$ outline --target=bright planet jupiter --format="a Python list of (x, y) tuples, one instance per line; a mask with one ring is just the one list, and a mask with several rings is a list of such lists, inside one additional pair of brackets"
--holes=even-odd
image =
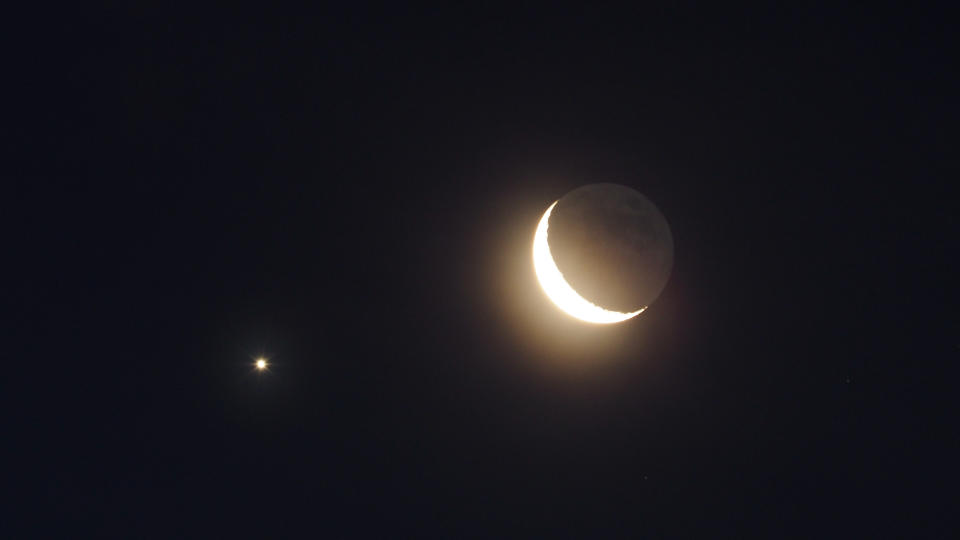
[(584, 186), (570, 192), (547, 208), (537, 227), (533, 244), (533, 264), (539, 283), (550, 300), (567, 314), (586, 322), (605, 324), (621, 322), (639, 315), (655, 300), (667, 283), (673, 263), (673, 240), (667, 220), (651, 201), (633, 189), (615, 184), (603, 183)]

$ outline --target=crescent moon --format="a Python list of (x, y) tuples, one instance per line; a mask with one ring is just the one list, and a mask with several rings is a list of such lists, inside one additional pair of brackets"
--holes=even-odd
[(539, 223), (534, 237), (533, 248), (533, 257), (534, 269), (541, 287), (549, 299), (564, 312), (582, 321), (600, 324), (618, 323), (634, 317), (645, 310), (645, 306), (636, 311), (627, 313), (608, 310), (590, 302), (578, 294), (566, 281), (556, 264), (550, 251), (547, 239), (549, 217), (555, 205), (560, 201), (555, 201), (546, 211)]

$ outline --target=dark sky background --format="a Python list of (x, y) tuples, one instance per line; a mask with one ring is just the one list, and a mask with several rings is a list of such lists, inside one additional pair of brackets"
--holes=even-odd
[[(941, 537), (955, 522), (955, 363), (958, 353), (956, 259), (957, 97), (952, 26), (945, 14), (923, 9), (676, 9), (650, 4), (615, 12), (581, 6), (540, 9), (361, 9), (169, 11), (134, 7), (56, 11), (7, 21), (3, 181), (4, 432), (6, 511), (10, 537), (208, 537), (242, 536), (349, 538), (868, 537)], [(671, 223), (677, 252), (671, 281), (646, 313), (619, 326), (585, 326), (557, 311), (541, 293), (529, 264), (533, 228), (548, 205), (576, 186), (605, 180), (629, 185), (653, 199)], [(270, 374), (252, 373), (253, 357), (270, 357)]]

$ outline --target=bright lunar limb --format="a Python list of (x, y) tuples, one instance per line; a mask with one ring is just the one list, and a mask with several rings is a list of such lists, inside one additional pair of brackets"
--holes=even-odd
[(547, 239), (549, 218), (558, 201), (550, 206), (540, 221), (535, 234), (533, 245), (533, 258), (534, 268), (540, 284), (548, 298), (563, 311), (572, 316), (585, 322), (605, 324), (621, 322), (634, 317), (644, 311), (647, 307), (643, 307), (637, 311), (626, 313), (607, 310), (590, 302), (578, 294), (566, 281), (556, 264), (550, 251)]

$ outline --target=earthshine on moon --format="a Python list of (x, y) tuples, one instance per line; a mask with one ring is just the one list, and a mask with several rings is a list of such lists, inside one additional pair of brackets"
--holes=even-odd
[(632, 189), (614, 184), (593, 184), (576, 189), (551, 205), (540, 220), (534, 237), (533, 248), (534, 269), (540, 284), (548, 298), (564, 312), (582, 321), (600, 324), (618, 323), (630, 319), (643, 312), (665, 286), (672, 266), (673, 242), (666, 220), (653, 203)]
[(625, 313), (607, 310), (590, 302), (579, 295), (564, 279), (562, 274), (554, 262), (547, 240), (548, 223), (550, 215), (557, 202), (553, 202), (540, 221), (534, 238), (533, 251), (534, 268), (541, 286), (549, 299), (563, 311), (574, 317), (587, 322), (596, 323), (617, 323), (631, 318), (642, 312), (645, 307), (633, 312)]

